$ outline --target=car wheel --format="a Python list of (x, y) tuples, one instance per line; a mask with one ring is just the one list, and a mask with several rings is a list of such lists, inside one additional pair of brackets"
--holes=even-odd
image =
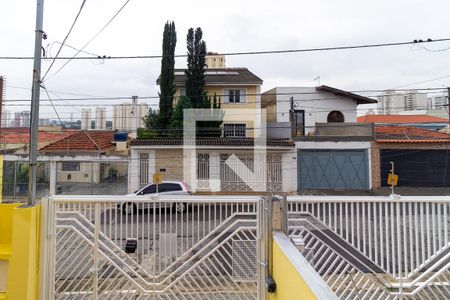
[(122, 210), (123, 214), (125, 214), (129, 215), (133, 214), (137, 212), (137, 209), (136, 204), (132, 203), (124, 203), (122, 206)]
[(174, 204), (174, 208), (177, 213), (181, 213), (186, 211), (187, 207), (187, 204), (182, 202), (177, 202), (175, 203)]

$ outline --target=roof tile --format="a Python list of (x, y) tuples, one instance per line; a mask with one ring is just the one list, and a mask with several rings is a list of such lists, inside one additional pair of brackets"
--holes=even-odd
[(104, 152), (113, 148), (114, 144), (112, 143), (113, 139), (114, 131), (87, 131), (83, 130), (74, 133), (66, 137), (48, 145), (40, 149), (40, 152), (47, 153), (61, 153), (73, 152), (77, 153), (96, 152), (104, 153)]
[[(253, 138), (228, 138), (218, 137), (216, 138), (197, 138), (195, 143), (199, 146), (238, 146), (253, 146), (255, 139)], [(136, 139), (131, 141), (131, 146), (182, 146), (184, 142), (183, 138), (152, 138), (150, 139)], [(291, 139), (267, 139), (266, 142), (267, 146), (278, 147), (292, 147), (295, 145)]]
[(450, 134), (415, 127), (407, 126), (376, 126), (375, 131), (376, 141), (379, 143), (450, 143)]
[(363, 116), (357, 117), (357, 121), (363, 123), (376, 123), (397, 124), (402, 124), (425, 123), (447, 123), (448, 119), (437, 117), (425, 115), (367, 115)]

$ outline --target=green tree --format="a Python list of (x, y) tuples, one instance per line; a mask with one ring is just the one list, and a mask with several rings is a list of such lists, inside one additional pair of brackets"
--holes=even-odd
[(190, 28), (187, 35), (187, 70), (185, 71), (186, 77), (186, 95), (190, 100), (193, 108), (205, 108), (205, 103), (206, 93), (204, 89), (205, 84), (206, 48), (206, 44), (202, 37), (203, 33), (200, 27), (196, 29)]
[[(211, 108), (211, 119), (219, 119), (216, 121), (203, 121), (197, 122), (197, 127), (196, 125), (197, 130), (196, 132), (197, 136), (202, 137), (221, 137), (221, 127), (223, 120), (224, 113), (221, 109), (221, 103), (220, 98), (215, 93), (214, 96), (205, 98), (206, 101), (203, 108)], [(220, 110), (219, 114), (216, 110)]]
[(138, 128), (137, 133), (137, 138), (146, 138), (155, 137), (160, 135), (159, 124), (159, 115), (160, 117), (159, 111), (155, 109), (149, 108), (148, 114), (144, 117), (144, 120), (145, 128)]
[(183, 113), (184, 109), (188, 109), (193, 107), (192, 106), (190, 99), (186, 96), (184, 96), (180, 98), (180, 99), (177, 103), (172, 114), (169, 127), (169, 135), (172, 137), (181, 137), (183, 134)]
[[(185, 71), (186, 77), (186, 95), (189, 99), (193, 108), (201, 108), (205, 109), (220, 108), (220, 98), (219, 100), (215, 94), (213, 98), (207, 96), (205, 89), (205, 78), (206, 56), (206, 44), (203, 38), (203, 34), (200, 27), (196, 29), (190, 28), (187, 35), (187, 70)], [(220, 116), (220, 121), (205, 121), (197, 122), (196, 131), (197, 136), (208, 137), (221, 135), (220, 127), (222, 123), (223, 113)], [(211, 117), (217, 117), (217, 114), (213, 115), (211, 110)]]
[[(163, 34), (161, 67), (160, 82), (159, 105), (159, 112), (158, 123), (160, 130), (166, 129), (169, 125), (173, 109), (173, 102), (175, 91), (174, 77), (175, 59), (174, 54), (175, 56), (176, 41), (177, 43), (175, 24), (174, 22), (166, 22)], [(163, 135), (165, 135), (163, 130)]]

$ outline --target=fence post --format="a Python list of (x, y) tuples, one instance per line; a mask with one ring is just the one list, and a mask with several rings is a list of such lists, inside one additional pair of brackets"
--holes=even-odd
[(14, 162), (14, 173), (13, 188), (13, 198), (17, 197), (16, 196), (16, 192), (17, 176), (17, 162)]
[(99, 254), (99, 242), (100, 220), (100, 212), (99, 203), (95, 203), (95, 227), (94, 231), (93, 260), (93, 265), (94, 263), (93, 270), (93, 299), (96, 300), (98, 297), (98, 284)]
[(52, 195), (56, 195), (57, 189), (57, 176), (56, 171), (57, 173), (56, 161), (50, 161), (50, 171), (49, 194)]
[(265, 300), (265, 278), (267, 275), (267, 267), (268, 261), (267, 254), (268, 242), (266, 228), (266, 197), (260, 197), (258, 201), (258, 229), (257, 250), (258, 248), (257, 257), (258, 282), (257, 299)]

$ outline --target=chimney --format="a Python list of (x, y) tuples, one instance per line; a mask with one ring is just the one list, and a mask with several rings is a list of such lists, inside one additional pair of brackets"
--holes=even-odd
[(207, 52), (206, 56), (205, 57), (207, 69), (221, 69), (225, 68), (225, 56), (215, 52)]

